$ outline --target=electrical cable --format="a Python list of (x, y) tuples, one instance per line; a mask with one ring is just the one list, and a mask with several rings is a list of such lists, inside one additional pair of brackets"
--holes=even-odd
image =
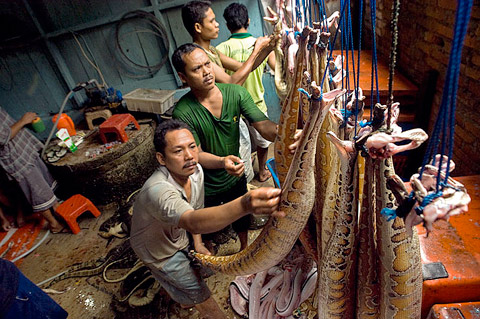
[(86, 87), (87, 85), (94, 84), (98, 87), (98, 82), (94, 79), (92, 79), (87, 82), (79, 83), (76, 87), (69, 91), (62, 103), (62, 104), (58, 113), (57, 118), (54, 124), (42, 149), (40, 157), (43, 159), (45, 154), (46, 149), (53, 135), (53, 134), (57, 127), (58, 122), (59, 122), (65, 106), (68, 101), (74, 93)]
[(62, 103), (62, 104), (58, 113), (57, 119), (53, 126), (45, 143), (42, 149), (41, 156), (42, 160), (44, 157), (45, 151), (52, 137), (54, 132), (57, 127), (58, 122), (60, 121), (61, 115), (63, 112), (63, 110), (67, 102), (73, 94), (74, 92), (72, 89), (67, 95)]
[[(73, 32), (71, 32), (73, 36), (74, 39), (78, 45), (82, 53), (85, 58), (93, 67), (98, 73), (99, 74), (103, 85), (106, 89), (108, 86), (102, 73), (96, 62), (94, 63), (92, 62), (86, 54), (75, 33)], [(95, 59), (92, 53), (90, 52), (94, 60), (96, 60)], [(83, 41), (85, 42), (86, 41), (82, 38)]]
[[(120, 43), (121, 38), (120, 33), (121, 28), (127, 23), (133, 20), (143, 20), (154, 29), (150, 32), (161, 38), (167, 51), (170, 45), (166, 29), (160, 21), (153, 14), (140, 10), (136, 10), (127, 13), (117, 22), (115, 30), (115, 38), (116, 46), (124, 63), (128, 66), (144, 71), (148, 77), (156, 73), (164, 66), (168, 59), (168, 53), (164, 55), (160, 62), (154, 65), (146, 65), (140, 64), (134, 61), (129, 57), (127, 55)], [(144, 29), (140, 32), (136, 30), (127, 34), (144, 32)]]

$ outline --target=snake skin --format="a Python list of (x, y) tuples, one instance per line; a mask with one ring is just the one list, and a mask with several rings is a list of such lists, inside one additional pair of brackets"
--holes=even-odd
[[(302, 230), (304, 229), (312, 209), (315, 195), (312, 191), (314, 187), (314, 173), (311, 168), (314, 163), (316, 142), (321, 124), (328, 112), (330, 106), (339, 95), (344, 93), (344, 90), (335, 90), (324, 94), (322, 100), (318, 99), (319, 91), (315, 90), (316, 94), (313, 95), (311, 102), (310, 117), (304, 129), (304, 133), (301, 139), (293, 160), (296, 165), (289, 171), (283, 187), (279, 209), (287, 213), (284, 218), (271, 217), (255, 241), (244, 250), (234, 255), (217, 257), (193, 253), (205, 266), (207, 266), (214, 270), (233, 275), (243, 275), (257, 273), (278, 264), (290, 251)], [(315, 88), (313, 82), (311, 88)]]
[(356, 163), (357, 159), (357, 151), (349, 152), (345, 149), (344, 142), (339, 139), (330, 131), (328, 136), (337, 149), (340, 161), (339, 180), (341, 200), (336, 202), (335, 210), (337, 214), (333, 229), (324, 251), (319, 265), (318, 286), (318, 317), (327, 319), (334, 318), (352, 318), (355, 310), (355, 288), (356, 270), (355, 266), (356, 258), (356, 244), (358, 201), (358, 172)]

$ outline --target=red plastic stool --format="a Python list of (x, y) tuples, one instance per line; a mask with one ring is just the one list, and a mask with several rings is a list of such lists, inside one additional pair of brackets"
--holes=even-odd
[(56, 211), (66, 222), (75, 235), (81, 231), (76, 219), (82, 214), (87, 211), (90, 211), (95, 217), (99, 217), (101, 214), (100, 212), (90, 200), (79, 194), (74, 195), (59, 205)]
[(124, 143), (128, 141), (128, 137), (125, 130), (130, 123), (134, 124), (137, 130), (141, 130), (137, 122), (134, 117), (130, 114), (117, 114), (110, 117), (104, 122), (99, 126), (99, 131), (101, 140), (105, 144), (108, 142), (106, 134), (111, 133), (116, 134), (116, 140), (119, 140)]

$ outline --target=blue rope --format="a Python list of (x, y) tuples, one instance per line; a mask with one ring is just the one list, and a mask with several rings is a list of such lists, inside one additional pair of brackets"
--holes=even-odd
[(432, 193), (425, 196), (420, 205), (415, 208), (415, 210), (418, 215), (423, 214), (424, 208), (428, 205), (432, 203), (435, 199), (443, 195), (443, 192), (441, 191), (433, 193)]
[[(333, 45), (332, 45), (331, 45), (329, 50), (329, 54), (327, 56), (327, 69), (328, 67), (329, 62), (332, 58), (333, 52)], [(344, 4), (342, 8), (342, 11), (340, 17), (339, 26), (341, 22), (342, 22), (344, 14), (345, 4)], [(331, 76), (330, 72), (324, 72), (324, 74), (321, 82), (321, 86), (319, 86), (323, 88), (324, 81), (327, 73)], [(339, 30), (339, 28), (337, 28), (333, 41), (333, 44), (336, 42), (337, 37)], [(333, 82), (333, 77), (331, 79)], [(343, 78), (342, 81), (343, 83)], [(330, 41), (329, 42), (330, 44)], [(341, 73), (341, 70), (340, 71)]]
[(388, 220), (386, 221), (390, 221), (396, 218), (397, 217), (395, 209), (390, 208), (386, 207), (381, 210), (381, 215), (382, 215)]
[(434, 129), (425, 154), (420, 172), (421, 179), (426, 164), (433, 158), (433, 165), (436, 165), (435, 158), (439, 147), (441, 156), (438, 165), (440, 168), (444, 160), (443, 157), (448, 152), (445, 176), (442, 180), (441, 173), (442, 169), (438, 169), (436, 189), (437, 194), (442, 189), (448, 185), (448, 181), (450, 166), (450, 161), (453, 155), (455, 118), (456, 102), (458, 87), (458, 82), (461, 60), (461, 55), (469, 21), (473, 2), (472, 0), (459, 0), (457, 8), (453, 39), (445, 81), (440, 108), (434, 127)]
[(317, 101), (321, 101), (323, 97), (323, 92), (321, 92), (320, 96), (317, 98), (312, 98), (312, 95), (308, 93), (305, 89), (301, 88), (299, 88), (298, 91), (303, 94), (307, 96), (309, 100)]
[[(349, 4), (348, 17), (348, 23), (349, 31), (348, 29), (349, 34), (351, 55), (352, 57), (352, 72), (355, 76), (355, 68), (354, 50), (353, 31), (351, 13), (351, 7)], [(354, 75), (353, 80), (353, 87), (355, 88), (357, 86), (355, 77)]]
[(357, 85), (355, 87), (355, 98), (356, 96), (355, 105), (355, 119), (354, 136), (358, 135), (357, 134), (357, 130), (358, 110), (358, 96), (359, 86), (360, 68), (361, 46), (363, 18), (363, 0), (360, 0), (360, 6), (359, 27), (358, 53), (357, 72), (357, 82), (356, 80)]
[[(376, 0), (371, 0), (370, 3), (371, 18), (372, 26), (372, 58), (371, 89), (370, 122), (373, 118), (374, 98), (374, 82), (376, 85), (376, 103), (380, 103), (379, 91), (378, 86), (378, 71), (377, 60), (376, 37)], [(373, 80), (375, 75), (375, 81)]]
[(368, 121), (368, 122), (365, 120), (361, 120), (363, 121), (359, 122), (360, 127), (363, 128), (367, 126), (368, 126), (372, 125), (372, 121)]
[[(343, 32), (340, 38), (341, 38), (340, 42), (341, 42), (341, 49), (342, 65), (342, 69), (343, 67), (343, 62), (344, 38), (344, 33), (346, 32)], [(343, 9), (342, 10), (341, 19), (339, 23), (339, 28), (340, 28), (345, 31), (345, 27), (344, 29), (345, 23), (345, 19), (343, 19)], [(342, 8), (346, 7), (345, 6), (345, 0), (340, 0), (340, 4)], [(342, 75), (342, 90), (344, 87), (344, 79)]]
[(326, 20), (327, 18), (326, 12), (327, 13), (325, 5), (325, 1), (323, 0), (321, 0), (320, 5), (321, 3), (322, 10), (322, 14), (321, 21), (325, 21), (325, 22), (327, 25), (323, 26), (327, 29), (328, 32), (328, 23)]

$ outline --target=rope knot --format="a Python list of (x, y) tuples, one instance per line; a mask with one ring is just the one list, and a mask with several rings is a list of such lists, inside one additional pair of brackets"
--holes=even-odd
[(433, 193), (426, 195), (419, 206), (415, 208), (416, 213), (419, 215), (423, 214), (424, 208), (431, 203), (437, 198), (442, 196), (444, 192), (440, 191), (438, 192)]
[(297, 90), (301, 93), (306, 95), (309, 100), (317, 101), (321, 101), (323, 97), (323, 92), (321, 93), (319, 97), (316, 98), (312, 97), (312, 94), (309, 94), (305, 89), (301, 88), (300, 88)]

